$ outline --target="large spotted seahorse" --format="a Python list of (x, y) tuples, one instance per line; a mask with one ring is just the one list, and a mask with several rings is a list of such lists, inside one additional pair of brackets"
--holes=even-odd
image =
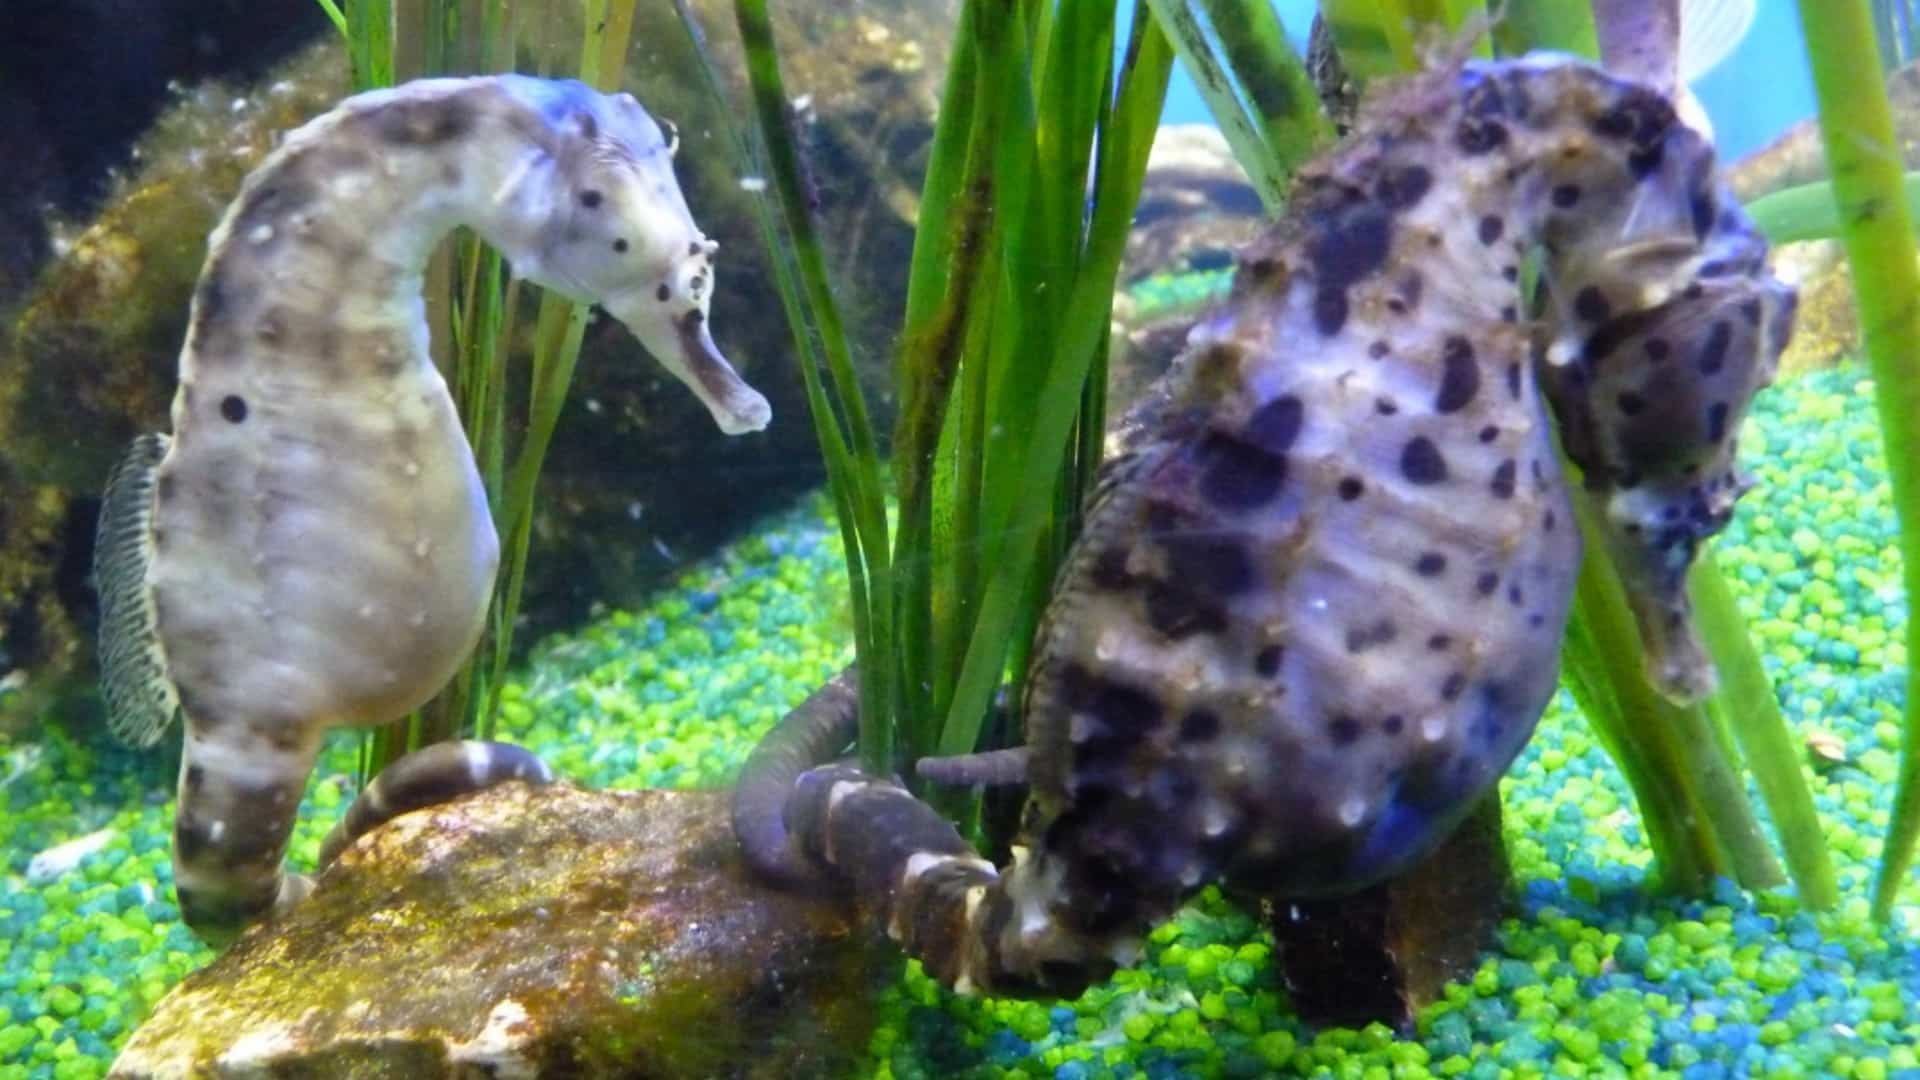
[[(694, 224), (671, 168), (672, 145), (630, 94), (605, 95), (577, 82), (510, 76), (424, 80), (356, 96), (295, 131), (251, 174), (211, 237), (180, 360), (171, 434), (140, 437), (107, 484), (96, 552), (103, 686), (114, 731), (136, 744), (152, 744), (181, 713), (186, 727), (174, 836), (174, 877), (184, 921), (212, 943), (304, 895), (308, 879), (281, 871), (297, 805), (327, 728), (390, 722), (442, 687), (474, 644), (492, 591), (499, 548), (483, 489), (448, 390), (429, 353), (421, 282), (430, 251), (456, 225), (470, 226), (507, 256), (515, 274), (577, 300), (601, 303), (701, 399), (728, 434), (763, 428), (770, 408), (717, 351), (707, 326), (715, 245)], [(539, 762), (504, 744), (445, 744), (398, 763), (366, 791), (326, 850), (399, 810), (514, 777), (545, 778)]]
[[(922, 764), (921, 775), (974, 780), (1016, 765), (1030, 792), (1011, 867), (997, 870), (900, 785), (830, 760), (849, 743), (857, 673), (833, 681), (779, 725), (749, 761), (735, 799), (735, 828), (749, 862), (775, 881), (845, 881), (886, 916), (889, 932), (946, 984), (1001, 994), (1072, 993), (1134, 955), (1143, 934), (1205, 882), (1269, 899), (1339, 896), (1388, 878), (1431, 850), (1491, 788), (1527, 740), (1556, 685), (1558, 651), (1582, 549), (1550, 422), (1556, 417), (1641, 618), (1654, 676), (1681, 697), (1709, 681), (1690, 643), (1682, 577), (1699, 541), (1723, 526), (1744, 483), (1734, 472), (1734, 438), (1752, 394), (1767, 382), (1792, 321), (1793, 293), (1766, 272), (1764, 243), (1719, 182), (1711, 146), (1657, 93), (1567, 57), (1450, 63), (1392, 85), (1362, 110), (1353, 135), (1300, 173), (1284, 219), (1241, 255), (1233, 292), (1169, 374), (1131, 414), (1053, 589), (1027, 673), (1023, 750)], [(1524, 287), (1536, 254), (1539, 291)]]

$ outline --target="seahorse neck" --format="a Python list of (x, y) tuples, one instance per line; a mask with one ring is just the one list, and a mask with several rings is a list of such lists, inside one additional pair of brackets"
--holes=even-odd
[(316, 361), (339, 336), (323, 329), (330, 322), (346, 334), (386, 333), (385, 353), (427, 354), (420, 279), (435, 245), (456, 226), (470, 226), (517, 261), (537, 251), (537, 226), (553, 196), (545, 165), (552, 157), (544, 123), (530, 108), (489, 81), (426, 80), (364, 98), (299, 130), (250, 178), (212, 239), (189, 337), (190, 354), (230, 348), (268, 350), (302, 337), (298, 350)]

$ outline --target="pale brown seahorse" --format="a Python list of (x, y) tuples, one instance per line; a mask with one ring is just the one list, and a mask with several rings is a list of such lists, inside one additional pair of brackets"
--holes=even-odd
[[(579, 301), (601, 303), (702, 400), (725, 433), (762, 429), (771, 410), (718, 353), (707, 326), (715, 245), (694, 224), (671, 168), (672, 144), (630, 94), (605, 95), (577, 82), (506, 76), (424, 80), (356, 96), (293, 132), (247, 179), (216, 230), (193, 298), (170, 435), (140, 437), (107, 484), (96, 556), (103, 686), (114, 731), (135, 744), (153, 744), (180, 713), (186, 728), (174, 837), (174, 877), (184, 921), (212, 943), (304, 895), (308, 879), (281, 871), (297, 805), (327, 728), (389, 722), (421, 704), (444, 684), (478, 639), (500, 552), (481, 482), (447, 388), (429, 353), (421, 280), (430, 251), (454, 226), (468, 225), (507, 256), (515, 274)], [(501, 743), (439, 746), (391, 771), (365, 793), (328, 849), (397, 811), (513, 777), (545, 778), (537, 760)]]
[[(1142, 935), (1206, 882), (1267, 899), (1338, 896), (1384, 880), (1425, 855), (1486, 795), (1528, 739), (1550, 696), (1582, 546), (1553, 442), (1552, 412), (1605, 511), (1603, 532), (1665, 635), (1650, 639), (1655, 672), (1697, 679), (1669, 660), (1686, 621), (1681, 576), (1698, 540), (1723, 526), (1742, 485), (1732, 470), (1734, 433), (1792, 326), (1793, 294), (1764, 268), (1765, 244), (1718, 180), (1712, 149), (1658, 94), (1567, 57), (1457, 63), (1398, 82), (1363, 110), (1352, 136), (1301, 172), (1284, 218), (1241, 256), (1232, 296), (1126, 424), (1123, 449), (1095, 489), (1038, 631), (1024, 702), (1025, 750), (923, 763), (922, 775), (965, 780), (1022, 771), (1031, 791), (1011, 868), (997, 871), (905, 788), (844, 763), (812, 767), (847, 747), (857, 699), (849, 673), (811, 697), (754, 752), (735, 796), (735, 828), (750, 864), (778, 882), (845, 881), (886, 916), (889, 932), (945, 984), (1000, 994), (1072, 993), (1135, 955)], [(1536, 319), (1524, 300), (1523, 263), (1537, 252), (1544, 297)]]

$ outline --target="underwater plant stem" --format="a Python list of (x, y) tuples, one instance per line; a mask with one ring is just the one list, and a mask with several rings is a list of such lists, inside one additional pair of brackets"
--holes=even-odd
[(1700, 631), (1720, 674), (1720, 689), (1707, 706), (1724, 719), (1735, 736), (1774, 823), (1789, 871), (1804, 904), (1814, 910), (1829, 910), (1838, 904), (1838, 886), (1824, 831), (1792, 737), (1733, 594), (1709, 550), (1698, 558), (1689, 575), (1690, 593)]
[[(1920, 591), (1920, 474), (1920, 342), (1920, 274), (1904, 188), (1901, 156), (1880, 66), (1861, 60), (1878, 54), (1868, 0), (1799, 0), (1798, 9), (1816, 94), (1822, 138), (1842, 226), (1841, 236), (1853, 273), (1853, 287), (1874, 383), (1889, 482), (1900, 526), (1903, 585), (1909, 612)], [(1873, 911), (1884, 920), (1890, 913), (1920, 837), (1920, 713), (1920, 620), (1907, 618), (1907, 668), (1904, 727), (1894, 804), (1874, 891)]]

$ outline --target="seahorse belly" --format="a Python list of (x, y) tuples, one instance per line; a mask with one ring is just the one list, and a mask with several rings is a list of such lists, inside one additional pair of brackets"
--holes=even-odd
[(430, 366), (411, 365), (385, 380), (325, 386), (305, 371), (206, 373), (186, 384), (174, 444), (160, 467), (152, 580), (159, 623), (185, 711), (199, 723), (381, 723), (427, 700), (451, 675), (477, 637), (498, 559), (498, 543), (464, 436), (441, 378)]

